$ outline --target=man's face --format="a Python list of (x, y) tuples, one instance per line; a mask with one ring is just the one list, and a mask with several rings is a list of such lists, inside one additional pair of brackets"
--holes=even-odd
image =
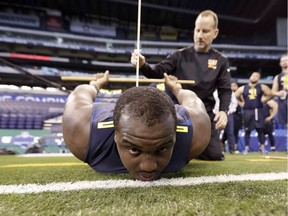
[(138, 119), (134, 120), (130, 118), (127, 114), (122, 114), (119, 123), (119, 128), (121, 129), (115, 131), (115, 140), (120, 157), (123, 164), (133, 178), (138, 180), (147, 181), (155, 180), (159, 178), (160, 174), (170, 161), (176, 139), (175, 126), (174, 128), (172, 117), (165, 120), (164, 122), (158, 123), (150, 127), (148, 127), (142, 123), (142, 121)]
[(201, 16), (196, 19), (194, 33), (194, 47), (197, 52), (208, 52), (213, 41), (217, 36), (219, 31), (216, 27), (215, 29), (215, 24), (212, 16)]
[(282, 70), (282, 72), (287, 74), (288, 72), (288, 55), (284, 55), (286, 56), (281, 57), (280, 64), (280, 66)]
[(231, 84), (231, 88), (234, 93), (238, 88), (238, 84), (233, 82)]
[(250, 81), (252, 84), (256, 84), (259, 80), (260, 78), (260, 74), (256, 72), (252, 73), (250, 77)]

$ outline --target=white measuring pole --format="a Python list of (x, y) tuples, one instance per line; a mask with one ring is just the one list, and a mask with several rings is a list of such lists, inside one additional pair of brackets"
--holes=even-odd
[[(138, 54), (140, 54), (140, 38), (141, 22), (141, 0), (138, 0), (138, 14), (137, 31), (137, 48)], [(139, 85), (139, 56), (140, 55), (138, 55), (136, 67), (136, 87), (140, 86)]]

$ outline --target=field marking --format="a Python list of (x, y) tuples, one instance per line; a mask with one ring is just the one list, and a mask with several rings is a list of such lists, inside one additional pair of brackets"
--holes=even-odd
[(263, 158), (268, 159), (282, 160), (288, 160), (288, 157), (286, 156), (267, 156)]
[[(277, 162), (282, 161), (285, 159), (278, 159), (266, 158), (268, 159), (264, 158), (262, 159), (245, 159), (246, 161), (255, 162), (272, 162), (279, 161)], [(287, 160), (286, 158), (285, 160)]]
[(139, 181), (131, 180), (109, 180), (89, 181), (67, 182), (61, 182), (45, 184), (41, 185), (42, 184), (10, 185), (0, 185), (0, 194), (26, 194), (48, 192), (52, 192), (71, 191), (76, 190), (99, 189), (124, 188), (153, 187), (162, 186), (186, 186), (203, 184), (214, 183), (236, 182), (245, 181), (264, 181), (283, 180), (288, 179), (288, 175), (287, 172), (282, 172), (278, 173), (259, 173), (253, 174), (231, 175), (204, 176), (202, 177), (175, 178), (167, 179), (163, 178), (156, 181), (148, 182)]
[(36, 163), (20, 164), (14, 164), (4, 165), (0, 166), (0, 168), (16, 168), (20, 167), (18, 168), (25, 167), (39, 167), (56, 166), (88, 166), (88, 165), (84, 163), (74, 162), (65, 162), (63, 163)]
[(16, 156), (19, 157), (29, 157), (27, 158), (32, 157), (70, 157), (75, 156), (71, 153), (32, 153), (28, 154), (21, 154)]
[[(61, 166), (87, 166), (89, 165), (83, 162), (62, 162), (60, 163), (34, 163), (18, 164), (0, 165), (0, 168), (15, 168), (34, 167), (45, 167), (52, 166), (50, 167)], [(285, 159), (273, 158), (266, 158), (268, 159), (262, 158), (264, 159), (245, 159), (246, 161), (257, 162), (266, 162), (277, 161), (281, 160), (283, 161)], [(194, 160), (196, 161), (190, 161), (190, 163), (210, 163), (214, 163), (214, 161), (198, 161)]]

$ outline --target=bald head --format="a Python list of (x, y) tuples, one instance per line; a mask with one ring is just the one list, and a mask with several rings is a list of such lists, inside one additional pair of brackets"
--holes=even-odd
[(196, 23), (200, 18), (205, 17), (212, 17), (214, 23), (213, 24), (213, 28), (216, 29), (218, 28), (218, 17), (216, 13), (210, 10), (204, 10), (206, 11), (202, 11), (198, 16), (195, 22)]

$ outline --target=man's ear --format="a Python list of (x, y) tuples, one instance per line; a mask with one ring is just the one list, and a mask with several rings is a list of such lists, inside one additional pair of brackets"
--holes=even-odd
[(117, 145), (117, 136), (115, 132), (114, 139), (114, 140)]
[(216, 39), (219, 33), (219, 29), (217, 27), (214, 31), (214, 35), (213, 39)]

